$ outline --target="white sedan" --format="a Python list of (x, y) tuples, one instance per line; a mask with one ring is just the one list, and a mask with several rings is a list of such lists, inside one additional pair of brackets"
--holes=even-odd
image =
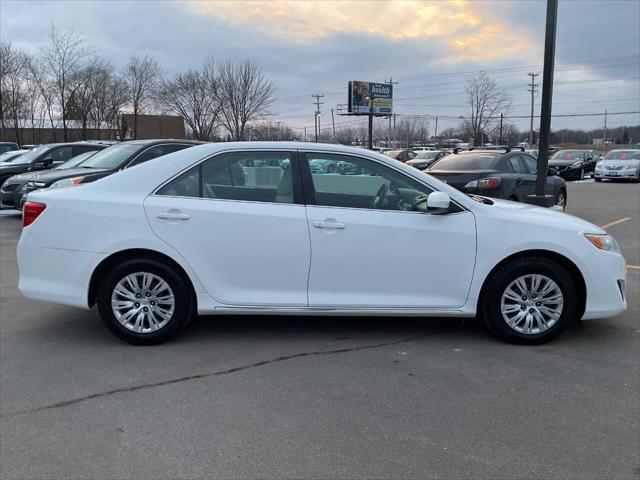
[[(89, 309), (96, 303), (104, 323), (116, 336), (135, 344), (157, 344), (177, 334), (195, 314), (286, 314), (481, 317), (497, 336), (512, 343), (541, 343), (556, 337), (572, 320), (609, 317), (625, 310), (626, 263), (615, 240), (599, 227), (568, 214), (520, 203), (471, 197), (418, 170), (377, 153), (354, 148), (304, 143), (213, 143), (180, 151), (85, 185), (31, 193), (22, 213), (24, 227), (18, 246), (19, 288), (26, 297)], [(313, 173), (309, 164), (322, 160), (350, 166), (340, 174)]]

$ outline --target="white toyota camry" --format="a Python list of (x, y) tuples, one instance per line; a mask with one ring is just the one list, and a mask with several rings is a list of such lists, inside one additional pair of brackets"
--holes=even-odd
[[(519, 203), (468, 196), (422, 172), (379, 154), (355, 148), (303, 143), (210, 143), (174, 153), (85, 185), (33, 193), (24, 207), (22, 233), (18, 246), (19, 288), (26, 297), (85, 308), (97, 305), (104, 323), (116, 336), (135, 344), (157, 344), (177, 334), (195, 314), (227, 314), (231, 313), (480, 317), (496, 335), (510, 343), (541, 343), (556, 337), (572, 320), (613, 316), (625, 310), (626, 264), (615, 240), (599, 227), (564, 213)], [(341, 166), (334, 173), (312, 173), (309, 164), (320, 160)]]

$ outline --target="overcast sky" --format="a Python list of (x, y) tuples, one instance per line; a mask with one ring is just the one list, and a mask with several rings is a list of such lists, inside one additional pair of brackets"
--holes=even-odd
[[(483, 69), (511, 94), (513, 105), (511, 116), (528, 116), (530, 108), (527, 71), (542, 73), (545, 1), (296, 1), (178, 1), (58, 1), (0, 0), (0, 37), (34, 53), (45, 41), (51, 22), (60, 28), (73, 27), (95, 50), (121, 68), (131, 54), (149, 54), (157, 58), (168, 75), (183, 68), (201, 66), (209, 56), (218, 61), (251, 57), (257, 59), (276, 86), (276, 100), (272, 108), (275, 119), (296, 127), (313, 129), (312, 93), (324, 94), (323, 127), (331, 123), (331, 109), (346, 102), (348, 80), (383, 81), (390, 77), (399, 82), (394, 91), (394, 111), (400, 115), (438, 115), (440, 129), (456, 125), (458, 115), (469, 115), (464, 96), (464, 81), (469, 74)], [(640, 1), (580, 1), (560, 0), (557, 39), (553, 114), (640, 111)], [(601, 128), (604, 117), (554, 117), (552, 128)], [(640, 124), (640, 114), (609, 115), (609, 126)], [(335, 117), (336, 125), (366, 121), (361, 117)], [(528, 128), (527, 118), (509, 120), (523, 129)], [(539, 113), (539, 94), (535, 106)]]

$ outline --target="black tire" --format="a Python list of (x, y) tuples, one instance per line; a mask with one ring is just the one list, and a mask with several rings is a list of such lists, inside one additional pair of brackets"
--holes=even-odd
[(564, 212), (566, 210), (567, 202), (567, 195), (565, 190), (564, 189), (560, 189), (556, 195), (554, 201), (554, 205), (559, 206), (560, 204), (561, 196), (563, 196), (564, 200), (561, 206)]
[(595, 181), (596, 182), (602, 182), (602, 178), (597, 178), (596, 176)]
[(335, 173), (336, 169), (335, 165), (332, 164), (327, 167), (327, 172), (331, 174), (334, 173)]
[[(575, 282), (565, 268), (553, 261), (545, 258), (532, 256), (519, 258), (501, 267), (490, 276), (483, 291), (483, 296), (480, 300), (479, 313), (489, 330), (502, 340), (510, 343), (530, 345), (543, 344), (555, 338), (563, 332), (571, 322), (578, 317), (578, 299)], [(528, 274), (541, 274), (553, 280), (558, 286), (563, 295), (564, 302), (560, 315), (555, 324), (543, 332), (535, 334), (526, 334), (518, 332), (510, 327), (503, 318), (501, 310), (501, 299), (504, 292), (511, 283), (518, 278)]]
[[(183, 330), (194, 315), (195, 301), (188, 284), (188, 279), (184, 278), (182, 274), (161, 261), (149, 258), (127, 260), (111, 269), (104, 277), (99, 287), (97, 299), (98, 309), (103, 322), (110, 331), (122, 340), (135, 345), (154, 345), (162, 343), (170, 339)], [(156, 275), (166, 282), (172, 290), (175, 302), (173, 313), (167, 323), (158, 330), (148, 333), (138, 333), (128, 329), (117, 320), (111, 307), (111, 296), (118, 282), (128, 275), (136, 272), (146, 272)]]

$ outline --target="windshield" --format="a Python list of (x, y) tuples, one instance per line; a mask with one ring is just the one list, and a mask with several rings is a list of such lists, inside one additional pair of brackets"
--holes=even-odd
[(550, 159), (559, 160), (582, 160), (584, 157), (584, 151), (578, 150), (560, 150), (553, 155)]
[(414, 158), (417, 159), (433, 159), (440, 153), (438, 152), (429, 151), (425, 151), (420, 153)]
[(78, 155), (72, 158), (58, 167), (55, 167), (55, 169), (60, 170), (66, 169), (73, 168), (77, 166), (88, 158), (94, 155), (97, 151), (88, 151), (90, 152), (85, 152)]
[(611, 159), (618, 160), (640, 160), (640, 150), (615, 150), (608, 153), (605, 158), (607, 160)]
[(436, 166), (435, 167), (439, 170), (474, 170), (491, 169), (493, 166), (498, 155), (489, 153), (465, 153), (461, 154), (456, 154), (448, 155), (437, 161)]
[(90, 158), (85, 161), (81, 166), (83, 168), (108, 169), (114, 169), (120, 166), (143, 146), (139, 144), (126, 144), (122, 144), (114, 145), (98, 152)]
[(30, 163), (32, 162), (43, 153), (53, 147), (50, 146), (39, 146), (28, 151), (28, 152), (8, 160), (6, 161), (16, 164)]

